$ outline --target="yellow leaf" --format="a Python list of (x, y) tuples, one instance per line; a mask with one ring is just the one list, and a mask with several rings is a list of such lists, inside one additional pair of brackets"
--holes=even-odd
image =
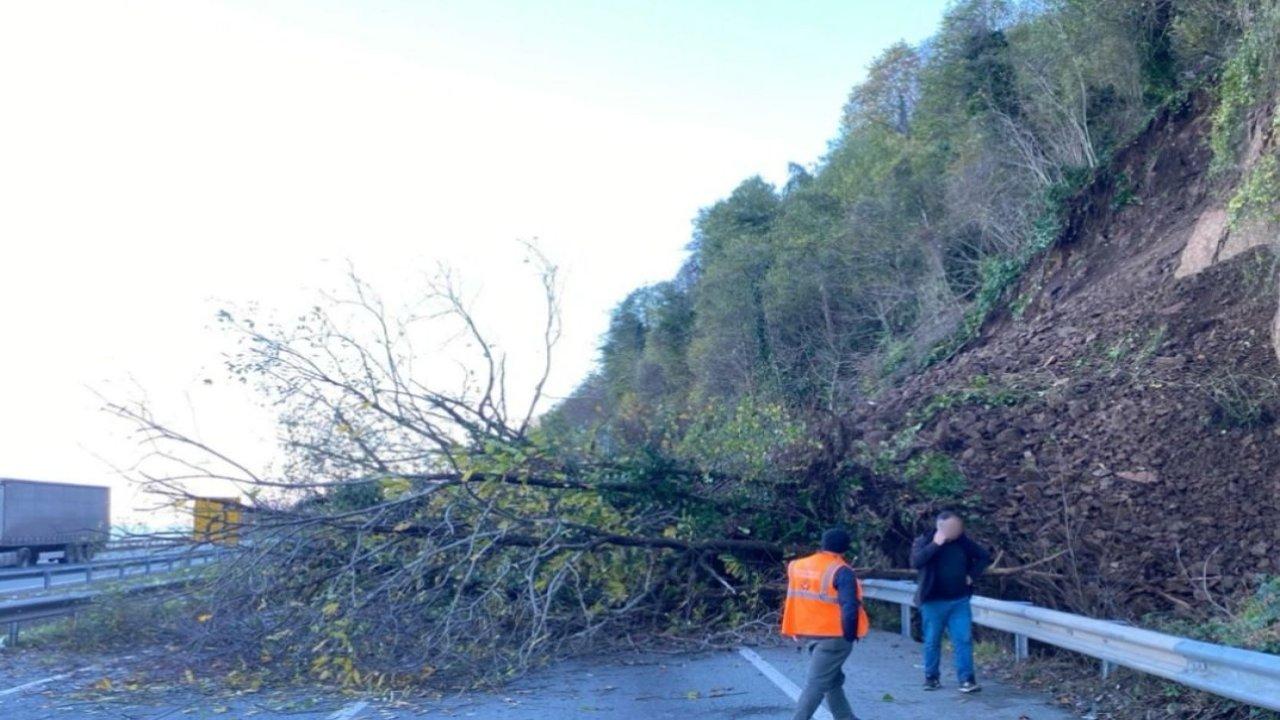
[(188, 684), (195, 684), (196, 680), (194, 674), (191, 669), (186, 669), (184, 673), (184, 678)]
[(100, 691), (110, 691), (112, 688), (112, 682), (108, 677), (104, 677), (94, 683), (93, 688)]
[(200, 623), (204, 623), (210, 620), (214, 616), (210, 613), (204, 613), (197, 616), (196, 620)]
[(407, 520), (399, 522), (392, 528), (396, 532), (403, 532), (411, 527), (412, 527), (412, 522)]
[(340, 610), (340, 604), (333, 600), (322, 607), (322, 614), (329, 618), (334, 615)]

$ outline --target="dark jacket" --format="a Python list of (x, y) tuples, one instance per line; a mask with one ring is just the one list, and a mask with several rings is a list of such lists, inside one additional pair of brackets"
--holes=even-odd
[[(910, 560), (911, 567), (918, 571), (918, 586), (914, 601), (917, 607), (930, 595), (934, 588), (937, 577), (936, 556), (941, 547), (933, 543), (933, 532), (918, 536), (913, 545)], [(990, 553), (963, 534), (951, 543), (957, 544), (964, 552), (968, 577), (976, 581), (986, 569), (991, 561)]]
[(833, 584), (837, 591), (838, 601), (841, 611), (842, 632), (845, 640), (852, 642), (858, 642), (857, 631), (859, 610), (861, 604), (857, 597), (856, 576), (853, 570), (848, 567), (843, 567), (837, 570), (833, 578)]

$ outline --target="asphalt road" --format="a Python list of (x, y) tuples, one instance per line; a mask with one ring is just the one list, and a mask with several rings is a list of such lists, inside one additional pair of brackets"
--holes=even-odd
[[(296, 691), (234, 695), (207, 688), (200, 692), (179, 688), (156, 692), (121, 690), (128, 662), (104, 662), (95, 668), (29, 668), (13, 661), (0, 666), (0, 716), (8, 720), (46, 720), (51, 717), (159, 720), (166, 718), (262, 718), (266, 720), (406, 720), (420, 718), (469, 718), (501, 720), (567, 720), (571, 718), (715, 720), (791, 717), (793, 686), (803, 685), (807, 655), (791, 646), (684, 655), (615, 655), (593, 661), (575, 660), (532, 674), (497, 693), (478, 693), (435, 700), (407, 699), (393, 701), (326, 696)], [(1074, 716), (1048, 704), (1047, 698), (986, 680), (980, 694), (957, 694), (952, 683), (940, 692), (923, 692), (917, 644), (877, 631), (857, 647), (845, 667), (847, 692), (856, 711), (863, 720), (916, 720), (936, 717), (951, 720), (1063, 720)], [(106, 679), (113, 690), (101, 692)], [(817, 717), (830, 720), (824, 708)]]

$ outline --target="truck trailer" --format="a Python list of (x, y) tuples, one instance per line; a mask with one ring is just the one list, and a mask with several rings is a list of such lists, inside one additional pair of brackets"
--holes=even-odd
[(107, 540), (110, 526), (110, 489), (106, 487), (0, 478), (0, 566), (19, 565), (33, 565), (43, 557), (69, 563), (88, 561)]

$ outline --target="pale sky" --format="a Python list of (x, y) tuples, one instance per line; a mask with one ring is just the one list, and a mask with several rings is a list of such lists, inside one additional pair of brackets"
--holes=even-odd
[(273, 416), (225, 379), (220, 363), (230, 341), (213, 326), (216, 309), (256, 304), (284, 317), (308, 308), (321, 290), (339, 287), (349, 261), (391, 301), (411, 296), (438, 262), (452, 265), (477, 293), (476, 311), (521, 370), (539, 362), (529, 309), (536, 295), (516, 240), (532, 238), (564, 271), (564, 334), (549, 392), (564, 396), (590, 369), (611, 308), (633, 288), (668, 278), (680, 267), (694, 214), (754, 173), (781, 182), (788, 162), (814, 163), (834, 133), (845, 96), (876, 53), (898, 39), (917, 42), (936, 30), (945, 0), (813, 2), (526, 2), (479, 0), (428, 2), (0, 0), (0, 312), (5, 340), (0, 356), (0, 476), (113, 484), (116, 521), (136, 521), (145, 502), (111, 472), (139, 455), (123, 424), (101, 412), (98, 392), (115, 401), (147, 396), (158, 415), (259, 467), (273, 456)]

